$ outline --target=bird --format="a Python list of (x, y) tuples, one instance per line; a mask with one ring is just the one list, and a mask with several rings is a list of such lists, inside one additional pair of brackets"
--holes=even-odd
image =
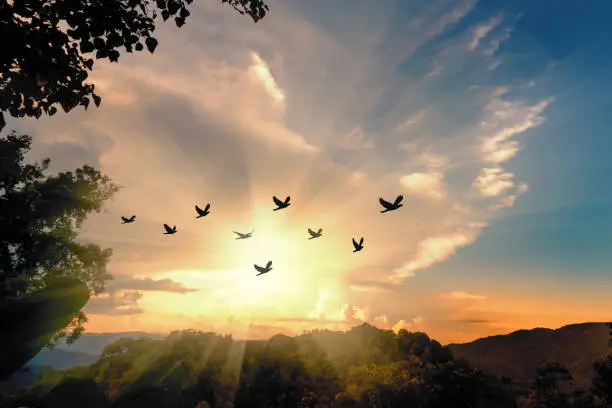
[(125, 224), (134, 222), (136, 218), (136, 215), (133, 215), (129, 218), (122, 216), (121, 217), (122, 221), (123, 220), (122, 224)]
[(254, 263), (254, 267), (259, 273), (255, 276), (258, 276), (269, 272), (272, 270), (271, 265), (272, 265), (272, 261), (269, 261), (266, 266), (265, 268), (259, 266), (255, 264)]
[(163, 224), (164, 227), (166, 231), (164, 234), (164, 235), (168, 235), (175, 234), (177, 231), (177, 229), (175, 225), (171, 228), (170, 227), (168, 224)]
[(383, 213), (390, 211), (396, 210), (404, 205), (400, 203), (403, 199), (403, 195), (398, 195), (393, 203), (391, 203), (383, 199), (384, 198), (379, 198), (380, 203), (385, 209), (380, 212)]
[(198, 215), (197, 214), (196, 218), (200, 218), (205, 216), (209, 214), (210, 207), (210, 203), (208, 203), (203, 210), (197, 205), (195, 205), (195, 209)]
[(353, 251), (354, 253), (362, 250), (363, 248), (364, 239), (362, 236), (358, 244), (354, 237), (352, 240), (353, 245), (355, 249)]
[(275, 211), (285, 208), (287, 208), (290, 204), (290, 196), (287, 196), (284, 202), (275, 196), (273, 196), (273, 200), (274, 202), (277, 206), (278, 207), (272, 210)]
[(252, 237), (254, 230), (250, 231), (252, 232), (246, 233), (246, 234), (235, 231), (233, 231), (234, 233), (238, 235), (238, 237), (234, 239), (237, 239), (235, 240), (242, 239), (246, 239)]
[(312, 239), (317, 238), (322, 236), (322, 228), (319, 228), (318, 232), (317, 230), (316, 232), (309, 228), (308, 229), (308, 233), (312, 236), (307, 239)]

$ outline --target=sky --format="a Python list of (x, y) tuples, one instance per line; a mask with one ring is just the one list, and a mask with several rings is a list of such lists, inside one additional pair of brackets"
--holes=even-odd
[[(268, 1), (272, 12), (257, 24), (215, 1), (196, 2), (186, 25), (160, 24), (155, 32), (160, 42), (155, 54), (122, 55), (118, 64), (97, 62), (92, 77), (103, 100), (100, 108), (34, 119), (8, 120), (8, 127), (35, 137), (29, 161), (51, 157), (51, 172), (71, 170), (85, 164), (96, 166), (124, 188), (85, 224), (79, 238), (115, 250), (107, 270), (115, 277), (86, 307), (88, 332), (159, 331), (194, 328), (232, 334), (238, 338), (265, 338), (277, 333), (293, 335), (316, 328), (340, 330), (365, 322), (387, 329), (423, 330), (444, 344), (537, 327), (556, 328), (569, 323), (612, 320), (612, 250), (611, 139), (608, 135), (612, 105), (611, 56), (606, 40), (612, 30), (603, 19), (612, 4), (597, 2), (503, 0), (354, 0), (349, 10), (336, 1)], [(378, 197), (391, 201), (399, 194), (405, 195), (403, 208), (381, 215)], [(290, 208), (274, 213), (273, 195), (292, 198)], [(273, 271), (258, 278), (252, 264), (264, 265), (272, 259)], [(195, 220), (194, 204), (212, 206), (209, 216)], [(364, 250), (353, 254), (351, 238), (365, 237)], [(255, 231), (251, 239), (237, 241), (232, 231)], [(323, 229), (323, 237), (308, 241), (307, 228)], [(177, 226), (177, 235), (163, 235), (163, 223)], [(135, 224), (121, 225), (120, 216), (138, 215)]]

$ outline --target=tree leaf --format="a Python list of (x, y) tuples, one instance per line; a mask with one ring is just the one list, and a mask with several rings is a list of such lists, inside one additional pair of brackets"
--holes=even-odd
[(92, 97), (97, 108), (98, 106), (99, 108), (101, 101), (101, 97), (100, 97), (97, 95), (92, 93)]
[(148, 37), (147, 39), (146, 37), (145, 43), (149, 52), (153, 53), (156, 48), (158, 44), (158, 40), (152, 37)]
[(118, 62), (118, 61), (120, 54), (118, 51), (114, 50), (110, 50), (108, 53), (108, 57), (111, 63), (112, 62)]

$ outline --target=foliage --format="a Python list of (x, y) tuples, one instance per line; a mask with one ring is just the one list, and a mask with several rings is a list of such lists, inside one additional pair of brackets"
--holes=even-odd
[[(50, 392), (67, 381), (77, 378), (95, 381), (115, 408), (133, 408), (142, 406), (168, 408), (219, 407), (248, 408), (289, 407), (329, 408), (418, 407), (422, 408), (463, 407), (514, 408), (513, 401), (497, 380), (482, 373), (463, 361), (455, 361), (446, 349), (423, 333), (393, 332), (363, 325), (345, 333), (323, 331), (310, 333), (294, 338), (278, 335), (266, 341), (236, 341), (230, 337), (190, 330), (171, 333), (163, 342), (146, 339), (121, 339), (106, 348), (97, 363), (86, 369), (78, 368), (68, 370), (59, 375), (48, 375), (30, 390), (29, 402), (43, 401)], [(372, 344), (385, 345), (377, 349)], [(23, 395), (19, 403), (28, 400)], [(345, 344), (354, 344), (348, 349)]]
[[(65, 172), (54, 175), (45, 175), (51, 160), (45, 159), (40, 163), (24, 164), (25, 155), (31, 148), (31, 138), (26, 135), (18, 135), (14, 132), (0, 139), (0, 230), (3, 238), (0, 244), (0, 300), (20, 299), (36, 290), (44, 288), (52, 277), (69, 277), (78, 279), (87, 284), (91, 293), (96, 294), (103, 290), (105, 281), (112, 277), (105, 270), (112, 253), (112, 249), (103, 249), (94, 244), (77, 242), (79, 229), (89, 214), (100, 211), (103, 203), (112, 197), (119, 189), (109, 178), (90, 166), (85, 166), (72, 172)], [(73, 330), (67, 341), (72, 341), (80, 335), (86, 317), (77, 309), (66, 329)], [(65, 330), (59, 332), (56, 338), (67, 335)]]
[[(92, 100), (97, 107), (102, 99), (95, 92), (94, 84), (86, 83), (88, 72), (93, 69), (94, 59), (107, 59), (111, 62), (118, 62), (122, 49), (129, 53), (147, 50), (153, 54), (159, 42), (152, 34), (160, 17), (164, 22), (172, 17), (177, 27), (182, 27), (190, 15), (189, 7), (194, 0), (118, 0), (114, 1), (92, 0), (83, 1), (73, 0), (18, 0), (10, 1), (2, 0), (0, 4), (0, 38), (11, 41), (4, 41), (0, 55), (0, 132), (5, 125), (2, 112), (7, 110), (12, 117), (40, 117), (43, 113), (54, 116), (59, 106), (66, 112), (79, 105), (87, 108)], [(263, 0), (222, 0), (241, 14), (246, 14), (256, 22), (263, 18), (269, 10)]]

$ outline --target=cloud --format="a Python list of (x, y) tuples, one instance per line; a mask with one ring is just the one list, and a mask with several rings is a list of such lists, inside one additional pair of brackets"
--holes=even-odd
[(339, 147), (343, 149), (372, 149), (374, 146), (374, 142), (370, 139), (367, 136), (361, 128), (357, 126), (350, 131), (345, 134), (340, 140)]
[(156, 280), (148, 277), (138, 278), (127, 275), (115, 275), (112, 280), (107, 283), (105, 289), (108, 292), (112, 292), (120, 290), (153, 291), (158, 291), (176, 293), (182, 294), (197, 291), (200, 289), (187, 288), (182, 284), (169, 279), (162, 279)]
[(424, 109), (414, 114), (409, 115), (405, 120), (397, 125), (392, 131), (394, 133), (399, 133), (406, 132), (412, 130), (417, 127), (419, 123), (421, 123), (428, 113), (428, 110)]
[(440, 295), (441, 298), (455, 300), (485, 300), (487, 296), (471, 294), (466, 292), (460, 291), (450, 291), (452, 292), (445, 293)]
[(138, 302), (143, 296), (142, 292), (136, 291), (117, 291), (109, 294), (107, 293), (92, 297), (84, 308), (85, 313), (89, 315), (109, 315), (113, 316), (124, 315), (134, 315), (144, 313), (144, 309), (138, 306)]
[(467, 318), (465, 319), (461, 319), (453, 320), (449, 321), (453, 323), (468, 324), (487, 324), (498, 323), (497, 321), (488, 319), (471, 318)]
[(426, 320), (423, 316), (418, 316), (408, 321), (404, 320), (399, 320), (396, 324), (392, 326), (392, 330), (396, 332), (403, 329), (407, 331), (420, 331), (425, 332), (425, 324)]
[(415, 255), (411, 261), (407, 262), (399, 268), (393, 270), (390, 277), (391, 281), (399, 284), (406, 278), (413, 276), (415, 272), (426, 268), (434, 264), (442, 261), (453, 255), (460, 248), (475, 242), (480, 231), (485, 225), (481, 223), (475, 223), (464, 228), (461, 228), (449, 233), (439, 235), (424, 239), (418, 244)]
[(255, 51), (250, 53), (253, 64), (249, 68), (265, 88), (266, 92), (271, 96), (273, 100), (281, 104), (286, 99), (285, 93), (278, 85), (267, 64)]
[(485, 55), (494, 55), (501, 45), (504, 42), (509, 39), (513, 29), (512, 27), (506, 27), (499, 36), (491, 40), (486, 50), (484, 51)]
[(495, 168), (482, 168), (479, 175), (474, 182), (474, 186), (480, 193), (483, 197), (490, 197), (497, 196), (514, 187), (514, 181), (513, 183), (514, 174), (505, 171), (501, 168), (497, 167)]
[[(503, 99), (500, 97), (495, 97), (487, 103), (484, 110), (487, 115), (487, 119), (483, 122), (482, 127), (483, 131), (493, 133), (483, 138), (481, 146), (482, 158), (486, 163), (499, 164), (507, 161), (516, 155), (520, 149), (518, 141), (511, 140), (511, 138), (543, 123), (545, 119), (542, 114), (545, 109), (553, 100), (552, 98), (545, 99), (534, 105), (528, 105), (520, 101), (511, 101)], [(495, 96), (502, 94), (508, 90), (501, 88)]]
[(495, 16), (486, 22), (478, 25), (473, 29), (472, 34), (472, 38), (468, 46), (471, 51), (475, 50), (478, 46), (481, 40), (485, 38), (500, 22), (501, 20), (499, 16)]
[[(179, 31), (165, 23), (155, 31), (161, 43), (155, 55), (127, 55), (121, 64), (97, 63), (91, 79), (99, 85), (103, 100), (101, 109), (59, 114), (50, 119), (13, 121), (36, 132), (35, 146), (67, 169), (89, 160), (125, 187), (104, 210), (85, 224), (81, 238), (115, 250), (110, 267), (117, 279), (108, 283), (109, 298), (92, 300), (92, 308), (113, 313), (140, 313), (139, 321), (169, 326), (198, 322), (202, 327), (218, 315), (250, 313), (260, 327), (278, 318), (291, 331), (320, 326), (342, 329), (365, 320), (390, 328), (421, 324), (414, 316), (427, 316), (432, 328), (435, 320), (417, 300), (419, 286), (397, 285), (403, 280), (449, 258), (460, 249), (473, 243), (490, 218), (512, 204), (528, 185), (503, 166), (520, 151), (519, 135), (543, 122), (545, 105), (553, 100), (530, 102), (528, 90), (503, 76), (507, 70), (488, 71), (490, 66), (503, 58), (505, 68), (512, 69), (515, 61), (497, 50), (494, 57), (485, 54), (504, 33), (501, 26), (483, 30), (491, 21), (478, 21), (466, 34), (462, 20), (473, 9), (477, 1), (445, 1), (411, 3), (414, 12), (405, 13), (399, 3), (362, 2), (348, 21), (344, 7), (330, 3), (323, 14), (307, 13), (293, 2), (277, 4), (264, 30), (210, 3), (194, 3), (193, 20)], [(273, 254), (275, 269), (287, 273), (269, 274), (267, 281), (250, 281), (251, 266), (243, 260)], [(401, 191), (427, 199), (407, 199), (402, 210), (380, 217), (377, 196), (393, 196)], [(252, 246), (236, 244), (230, 231), (254, 228), (266, 237)], [(304, 226), (311, 223), (329, 232), (322, 245), (303, 245)], [(272, 194), (291, 194), (294, 203), (289, 213), (269, 211)], [(193, 204), (212, 202), (213, 217), (194, 221)], [(350, 249), (350, 236), (366, 236), (366, 251), (356, 258)], [(164, 221), (178, 225), (180, 233), (169, 239), (160, 232)], [(139, 221), (124, 229), (118, 222), (120, 215), (137, 214)], [(490, 90), (485, 84), (471, 88), (475, 80), (508, 85)], [(121, 298), (124, 291), (141, 292), (143, 298)], [(482, 54), (467, 52), (475, 37)], [(166, 309), (177, 307), (182, 315), (174, 320)], [(400, 32), (387, 28), (397, 20)]]
[(440, 199), (445, 197), (446, 193), (444, 183), (444, 174), (439, 172), (423, 173), (417, 172), (400, 177), (400, 182), (407, 190), (408, 194), (411, 194), (433, 199)]

